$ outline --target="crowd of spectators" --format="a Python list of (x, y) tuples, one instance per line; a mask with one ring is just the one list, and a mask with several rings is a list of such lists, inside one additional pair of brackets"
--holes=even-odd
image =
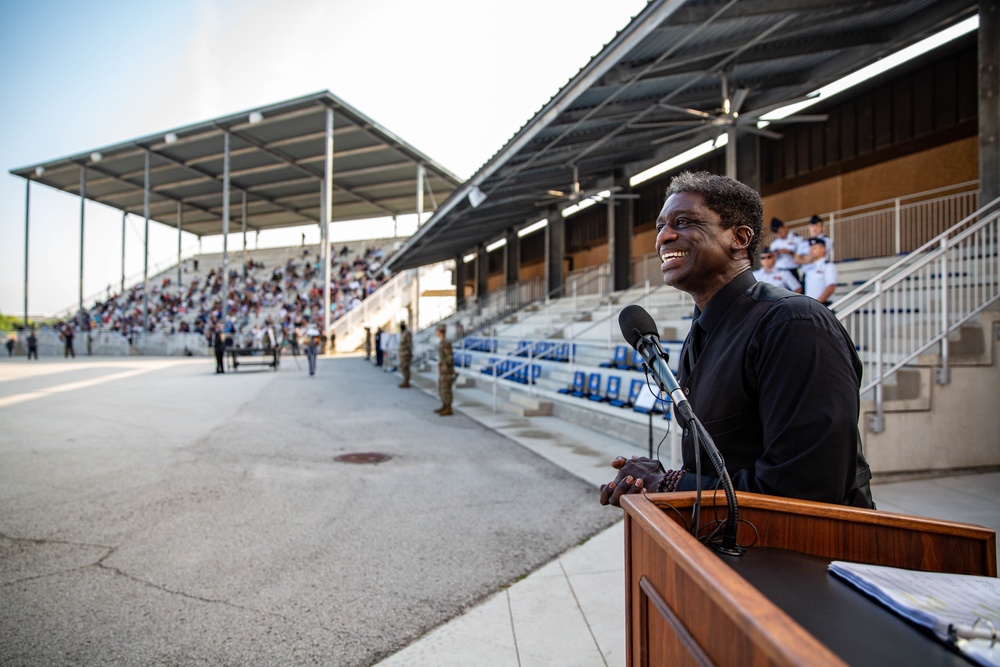
[[(303, 248), (301, 254), (271, 268), (253, 258), (228, 272), (228, 287), (223, 295), (223, 273), (221, 267), (210, 267), (203, 277), (196, 267), (188, 275), (183, 286), (175, 284), (168, 276), (151, 286), (148, 306), (149, 332), (202, 334), (209, 342), (217, 324), (229, 335), (256, 342), (266, 339), (262, 333), (269, 330), (280, 338), (293, 339), (292, 331), (310, 328), (323, 329), (323, 270), (318, 248)], [(358, 305), (389, 278), (383, 268), (387, 256), (380, 246), (372, 245), (359, 249), (345, 245), (339, 250), (331, 248), (330, 298), (331, 322)], [(128, 338), (143, 331), (143, 286), (140, 282), (121, 293), (96, 302), (90, 309), (56, 325), (61, 330), (116, 332)]]

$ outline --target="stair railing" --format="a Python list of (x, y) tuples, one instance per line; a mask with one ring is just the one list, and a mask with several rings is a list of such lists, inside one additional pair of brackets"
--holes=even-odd
[(896, 372), (935, 346), (940, 346), (940, 361), (936, 381), (943, 385), (950, 381), (948, 335), (1000, 299), (1000, 254), (997, 249), (1000, 236), (1000, 197), (954, 225), (838, 300), (831, 306), (855, 342), (864, 366), (862, 394), (874, 391), (875, 414), (869, 420), (868, 429), (875, 434), (884, 430), (884, 383)]

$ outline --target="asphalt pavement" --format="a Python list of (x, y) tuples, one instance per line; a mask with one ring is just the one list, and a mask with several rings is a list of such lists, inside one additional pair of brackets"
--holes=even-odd
[[(212, 359), (17, 359), (0, 362), (0, 665), (371, 665), (616, 522), (621, 517), (594, 502), (593, 486), (554, 463), (460, 413), (442, 418), (432, 412), (438, 403), (425, 391), (397, 389), (398, 378), (356, 357), (321, 358), (315, 378), (286, 356), (279, 371), (246, 369), (216, 376)], [(381, 463), (344, 463), (336, 456), (373, 452), (390, 457)]]

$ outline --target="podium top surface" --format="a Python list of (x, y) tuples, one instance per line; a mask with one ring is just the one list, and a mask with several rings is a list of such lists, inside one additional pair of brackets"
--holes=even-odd
[(891, 666), (934, 665), (944, 667), (968, 667), (968, 662), (928, 632), (910, 623), (849, 585), (828, 573), (829, 559), (789, 550), (763, 547), (750, 549), (741, 557), (718, 557), (847, 664)]

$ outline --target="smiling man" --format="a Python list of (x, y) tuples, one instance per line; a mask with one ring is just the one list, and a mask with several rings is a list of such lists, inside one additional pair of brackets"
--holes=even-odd
[[(761, 237), (764, 207), (758, 193), (741, 183), (718, 175), (702, 172), (681, 174), (673, 179), (657, 223), (656, 247), (665, 284), (691, 294), (696, 304), (691, 331), (681, 351), (678, 380), (693, 408), (719, 448), (736, 490), (862, 507), (873, 507), (869, 484), (871, 472), (861, 452), (858, 426), (861, 365), (850, 337), (833, 314), (814, 300), (754, 279), (752, 261)], [(615, 459), (616, 479), (601, 487), (601, 503), (618, 505), (622, 494), (696, 489), (693, 436), (678, 414), (682, 435), (683, 468), (668, 471), (657, 461), (640, 457)], [(702, 487), (712, 489), (720, 480), (703, 470)]]

